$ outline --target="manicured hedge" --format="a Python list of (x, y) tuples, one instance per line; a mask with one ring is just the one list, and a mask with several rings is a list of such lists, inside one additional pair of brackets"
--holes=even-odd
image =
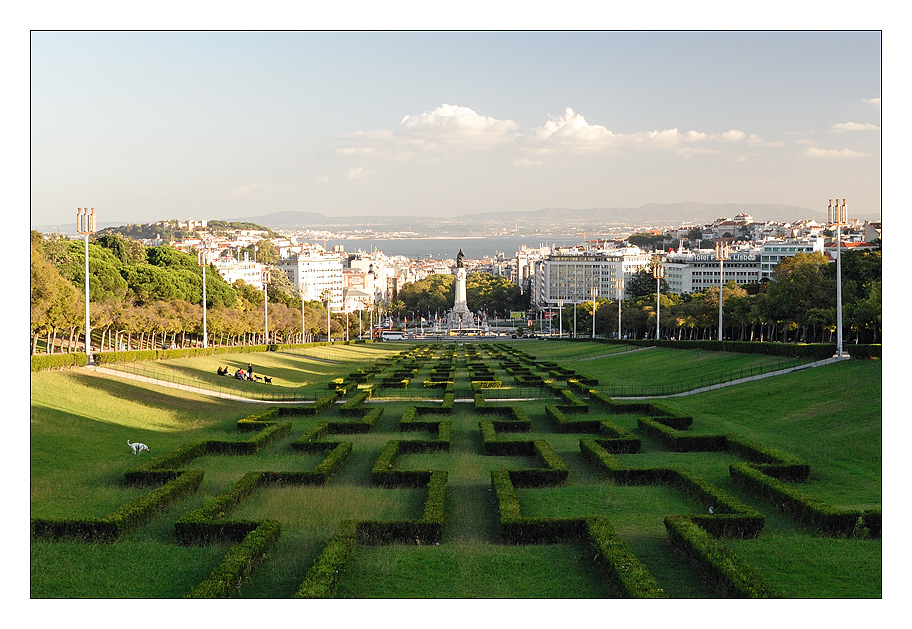
[(704, 452), (725, 451), (727, 441), (725, 435), (693, 435), (667, 426), (657, 418), (638, 418), (637, 423), (639, 428), (645, 432), (661, 440), (663, 444), (673, 451), (682, 452)]
[(87, 354), (74, 352), (72, 353), (32, 355), (30, 358), (30, 371), (33, 372), (46, 370), (70, 368), (75, 367), (84, 367), (87, 363)]
[(753, 442), (740, 437), (727, 436), (726, 450), (747, 460), (752, 466), (767, 475), (784, 481), (801, 482), (807, 480), (810, 470), (807, 463), (795, 457), (765, 445)]
[(492, 486), (498, 506), (501, 534), (505, 541), (513, 544), (574, 542), (587, 544), (595, 554), (596, 561), (605, 571), (610, 580), (616, 585), (623, 596), (631, 598), (665, 598), (664, 593), (648, 570), (614, 531), (607, 520), (602, 517), (574, 518), (527, 518), (522, 515), (511, 472), (506, 470), (496, 470), (491, 472)]
[(878, 359), (882, 358), (882, 345), (878, 344), (867, 345), (861, 344), (848, 344), (848, 353), (852, 359)]
[(805, 358), (811, 360), (822, 360), (834, 356), (836, 352), (835, 344), (802, 344), (770, 342), (723, 341), (713, 340), (657, 340), (653, 339), (636, 340), (600, 339), (598, 341), (607, 344), (618, 344), (642, 347), (660, 347), (678, 349), (720, 351), (739, 353), (759, 354), (788, 357)]
[(867, 528), (872, 536), (880, 536), (880, 511), (843, 510), (808, 495), (783, 482), (769, 476), (749, 464), (737, 463), (730, 465), (730, 474), (734, 483), (776, 506), (791, 517), (800, 522), (811, 525), (826, 535), (837, 536), (846, 536), (858, 533), (861, 528)]
[(241, 542), (230, 549), (221, 563), (213, 571), (208, 578), (196, 586), (186, 598), (228, 598), (239, 593), (241, 588), (255, 567), (264, 559), (267, 553), (277, 543), (281, 529), (280, 522), (267, 520), (259, 523), (257, 527), (248, 533)]
[(123, 506), (110, 515), (102, 518), (52, 520), (52, 519), (32, 519), (33, 533), (40, 538), (70, 538), (90, 542), (114, 542), (122, 535), (146, 523), (165, 507), (194, 493), (202, 482), (203, 472), (199, 470), (189, 470), (182, 472), (176, 472), (177, 476), (155, 490), (137, 500)]
[(717, 588), (722, 596), (736, 598), (775, 598), (783, 596), (766, 584), (758, 572), (739, 558), (689, 517), (682, 515), (672, 515), (664, 517), (664, 522), (671, 544), (682, 552), (702, 569), (708, 581)]
[(350, 520), (346, 520), (341, 523), (339, 530), (329, 541), (313, 565), (308, 571), (303, 582), (295, 595), (296, 598), (332, 598), (335, 594), (338, 583), (344, 574), (346, 565), (356, 546), (358, 537), (358, 522)]
[[(568, 418), (565, 412), (568, 407), (549, 405), (545, 407), (546, 415), (552, 418), (556, 423), (558, 431), (562, 433), (591, 433), (600, 431), (600, 419), (590, 419), (580, 420)], [(578, 408), (572, 406), (568, 408)]]
[(108, 352), (100, 352), (93, 354), (95, 364), (99, 365), (128, 362), (137, 362), (151, 360), (189, 358), (203, 356), (250, 353), (256, 353), (270, 351), (275, 351), (276, 345), (256, 345), (254, 346), (220, 347), (169, 349), (135, 350)]

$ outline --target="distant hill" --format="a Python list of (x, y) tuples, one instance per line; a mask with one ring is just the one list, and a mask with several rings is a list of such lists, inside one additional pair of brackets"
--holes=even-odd
[[(701, 202), (683, 202), (670, 204), (652, 203), (632, 208), (625, 207), (603, 208), (546, 208), (526, 211), (490, 212), (449, 216), (326, 216), (318, 212), (284, 211), (255, 216), (228, 219), (224, 221), (253, 223), (274, 230), (309, 229), (313, 230), (368, 229), (379, 231), (408, 231), (445, 236), (457, 236), (483, 234), (498, 229), (539, 229), (554, 233), (554, 228), (565, 228), (569, 231), (587, 231), (591, 233), (610, 228), (636, 229), (702, 225), (723, 217), (733, 217), (741, 213), (753, 216), (756, 221), (792, 222), (803, 219), (826, 220), (826, 211), (779, 204), (713, 204)], [(50, 233), (59, 230), (64, 233), (75, 234), (74, 225), (63, 229), (56, 226), (35, 227), (39, 231)], [(880, 214), (851, 216), (860, 220), (881, 221)], [(103, 223), (99, 227), (114, 227), (125, 223)]]
[(540, 226), (556, 222), (577, 228), (589, 226), (595, 228), (610, 226), (670, 226), (704, 224), (721, 217), (731, 217), (742, 213), (749, 214), (759, 221), (777, 221), (790, 222), (810, 218), (825, 220), (826, 213), (795, 206), (767, 204), (713, 204), (698, 202), (684, 202), (672, 204), (648, 204), (633, 208), (620, 207), (610, 208), (546, 208), (528, 211), (492, 212), (445, 217), (423, 216), (337, 216), (329, 217), (313, 212), (284, 211), (260, 216), (236, 219), (255, 222), (273, 229), (305, 229), (336, 228), (344, 226), (381, 227), (396, 229), (428, 230), (479, 225), (514, 225), (518, 223)]

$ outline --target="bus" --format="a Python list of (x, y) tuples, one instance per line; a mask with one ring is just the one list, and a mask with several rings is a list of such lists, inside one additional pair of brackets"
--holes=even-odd
[(404, 332), (395, 330), (381, 330), (381, 340), (385, 341), (400, 340), (405, 340), (406, 336)]

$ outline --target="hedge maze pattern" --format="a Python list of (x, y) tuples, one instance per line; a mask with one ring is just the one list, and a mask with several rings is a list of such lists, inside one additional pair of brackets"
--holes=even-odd
[[(522, 400), (496, 400), (485, 397), (492, 389), (536, 387), (548, 401), (543, 412), (555, 434), (579, 434), (579, 453), (594, 469), (615, 485), (664, 485), (703, 504), (703, 514), (669, 514), (663, 519), (670, 543), (691, 561), (697, 573), (722, 597), (774, 597), (782, 595), (719, 541), (728, 538), (754, 539), (762, 534), (766, 517), (683, 467), (653, 468), (625, 467), (618, 455), (640, 453), (644, 434), (673, 452), (725, 452), (740, 459), (729, 467), (733, 483), (799, 522), (817, 529), (822, 535), (847, 536), (863, 525), (873, 536), (881, 536), (881, 511), (840, 510), (804, 494), (797, 486), (808, 478), (809, 466), (786, 453), (731, 435), (701, 434), (692, 430), (693, 418), (679, 416), (658, 402), (614, 400), (591, 388), (599, 383), (553, 362), (540, 361), (509, 344), (416, 345), (334, 381), (316, 403), (268, 408), (237, 421), (238, 440), (192, 442), (125, 471), (124, 485), (148, 487), (148, 494), (103, 518), (57, 520), (32, 519), (33, 536), (49, 539), (67, 538), (89, 542), (114, 542), (149, 521), (158, 511), (197, 492), (204, 475), (193, 463), (202, 456), (247, 456), (271, 447), (278, 438), (293, 436), (293, 417), (313, 417), (317, 420), (289, 443), (294, 452), (322, 457), (312, 468), (289, 471), (250, 471), (207, 504), (184, 514), (174, 525), (175, 540), (184, 546), (227, 541), (232, 545), (220, 564), (187, 597), (234, 597), (283, 534), (278, 521), (231, 519), (231, 511), (254, 492), (282, 485), (324, 485), (345, 464), (355, 447), (355, 436), (371, 432), (383, 416), (387, 401), (407, 392), (413, 394), (397, 425), (402, 438), (388, 441), (371, 468), (369, 483), (379, 488), (426, 488), (426, 500), (420, 518), (386, 521), (345, 519), (324, 547), (297, 590), (297, 598), (332, 597), (358, 545), (399, 544), (440, 544), (444, 533), (448, 472), (434, 469), (408, 470), (398, 465), (401, 456), (416, 453), (450, 455), (454, 407), (474, 410), (484, 456), (521, 456), (536, 463), (526, 468), (492, 470), (490, 476), (502, 544), (576, 543), (588, 546), (599, 567), (624, 597), (665, 598), (655, 578), (619, 536), (606, 517), (586, 514), (568, 518), (524, 516), (518, 489), (558, 486), (573, 482), (568, 467), (546, 439), (523, 438), (533, 425)], [(622, 414), (636, 415), (639, 434), (618, 426), (613, 419)], [(466, 397), (456, 400), (457, 382)]]

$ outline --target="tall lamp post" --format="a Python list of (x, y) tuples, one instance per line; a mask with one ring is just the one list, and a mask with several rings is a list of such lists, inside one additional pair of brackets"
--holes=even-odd
[(320, 295), (325, 299), (326, 303), (327, 321), (327, 341), (331, 343), (330, 312), (331, 297), (332, 295), (330, 289), (324, 289)]
[(264, 295), (264, 344), (268, 345), (268, 301), (267, 286), (271, 278), (271, 272), (268, 267), (264, 267), (261, 272), (261, 277), (263, 285)]
[(836, 240), (837, 288), (837, 305), (836, 309), (837, 319), (837, 358), (844, 358), (843, 347), (843, 324), (842, 301), (841, 262), (841, 226), (846, 225), (848, 221), (845, 199), (842, 200), (842, 204), (839, 203), (839, 199), (831, 199), (828, 208), (828, 217), (831, 224), (835, 225), (837, 238)]
[(719, 261), (720, 269), (719, 300), (718, 331), (718, 340), (722, 342), (723, 314), (723, 287), (724, 283), (723, 270), (724, 261), (728, 258), (728, 246), (718, 241), (715, 246), (715, 259)]
[(94, 208), (78, 208), (77, 217), (77, 233), (84, 235), (85, 243), (85, 346), (87, 358), (87, 364), (92, 364), (92, 359), (91, 349), (90, 308), (89, 255), (89, 235), (96, 232), (96, 218)]
[(301, 298), (301, 311), (302, 333), (301, 342), (304, 343), (306, 338), (305, 305), (306, 283), (302, 282), (299, 289), (300, 294)]
[(208, 251), (205, 241), (202, 246), (198, 251), (198, 266), (202, 267), (202, 295), (203, 317), (202, 321), (203, 335), (203, 347), (208, 349), (207, 316), (206, 274), (206, 268), (209, 262), (208, 257)]
[(558, 299), (557, 303), (559, 311), (559, 339), (562, 339), (562, 319), (563, 299)]
[(624, 288), (624, 281), (623, 277), (619, 277), (614, 280), (614, 284), (618, 301), (618, 339), (621, 339), (622, 335), (622, 314), (621, 310), (622, 300), (622, 292)]
[(574, 318), (573, 337), (577, 339), (577, 315), (578, 303), (574, 302)]
[(592, 311), (592, 330), (591, 337), (594, 341), (595, 338), (596, 324), (596, 298), (598, 293), (598, 289), (596, 287), (592, 287), (590, 290), (591, 299), (593, 304)]
[(653, 270), (653, 274), (657, 282), (656, 313), (656, 340), (659, 340), (660, 336), (660, 295), (661, 281), (665, 274), (665, 270), (661, 263), (657, 263)]

